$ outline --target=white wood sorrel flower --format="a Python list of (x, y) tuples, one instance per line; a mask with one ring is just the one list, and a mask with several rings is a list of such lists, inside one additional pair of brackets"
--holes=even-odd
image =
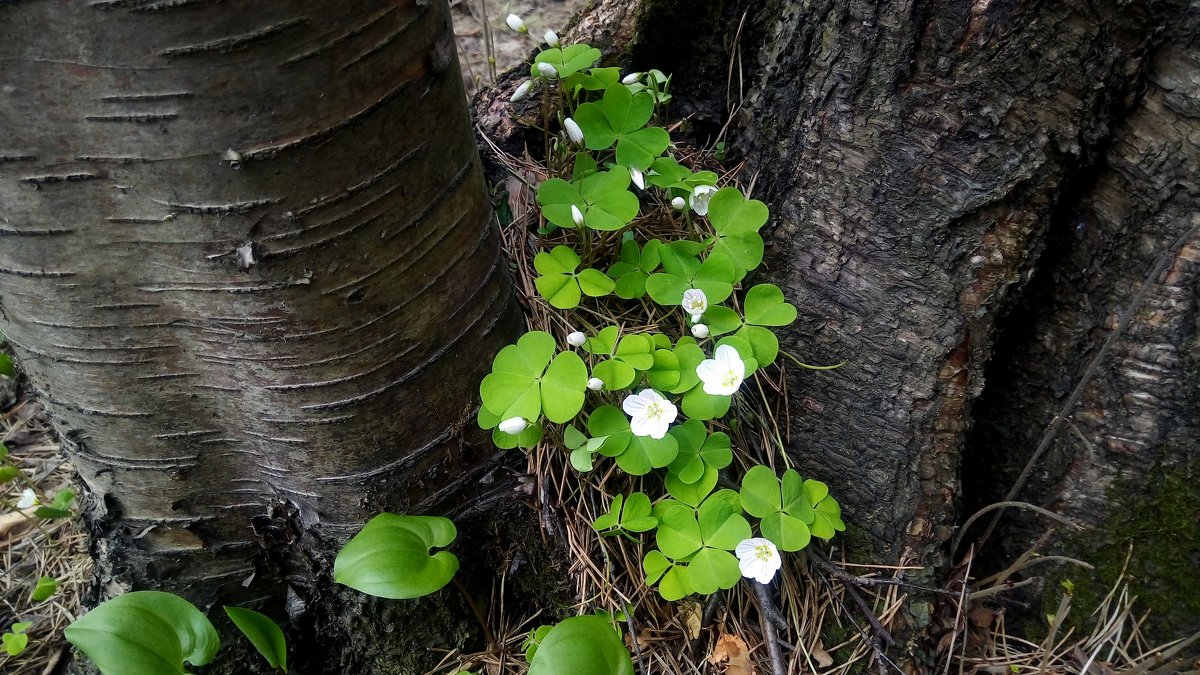
[(676, 406), (652, 389), (646, 389), (635, 395), (631, 395), (625, 398), (622, 404), (623, 411), (631, 417), (631, 429), (633, 434), (637, 436), (649, 436), (654, 439), (661, 439), (665, 436), (669, 426), (676, 419), (678, 412)]
[(694, 323), (699, 322), (701, 317), (708, 308), (708, 303), (706, 295), (701, 289), (689, 289), (683, 293), (682, 306), (684, 311), (690, 314)]
[(735, 549), (735, 553), (739, 561), (739, 567), (744, 577), (753, 579), (761, 584), (769, 584), (781, 566), (782, 562), (775, 544), (764, 538), (750, 538), (740, 542)]
[(707, 214), (710, 199), (717, 191), (716, 186), (704, 185), (699, 185), (694, 188), (692, 193), (689, 197), (689, 203), (693, 211), (697, 214), (703, 216)]
[(499, 430), (510, 435), (515, 435), (521, 433), (528, 425), (527, 421), (520, 417), (512, 417), (501, 422), (498, 426)]
[(27, 509), (37, 505), (40, 503), (35, 492), (29, 488), (23, 490), (22, 495), (15, 505), (17, 509)]
[(732, 395), (737, 391), (745, 377), (745, 364), (734, 347), (727, 345), (722, 345), (716, 348), (715, 359), (706, 359), (699, 364), (696, 369), (697, 376), (702, 380), (704, 392), (711, 395)]

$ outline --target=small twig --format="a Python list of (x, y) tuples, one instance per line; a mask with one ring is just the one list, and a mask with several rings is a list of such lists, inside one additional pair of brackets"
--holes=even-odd
[[(882, 640), (889, 646), (894, 646), (895, 642), (888, 631), (880, 624), (874, 612), (859, 592), (854, 582), (843, 580), (843, 586), (870, 624), (877, 637)], [(827, 569), (835, 568), (833, 564), (822, 552), (813, 547), (806, 552)]]
[[(1046, 517), (1074, 528), (1081, 531), (1082, 527), (1069, 518), (1026, 502), (1014, 501), (1002, 501), (985, 506), (974, 514), (961, 526), (952, 543), (950, 551), (952, 558), (964, 536), (974, 522), (987, 513), (999, 509), (1010, 508), (1021, 508), (1033, 511)], [(981, 538), (980, 543), (987, 539), (988, 533)]]
[[(775, 631), (774, 618), (782, 619), (770, 596), (769, 587), (756, 581), (747, 581), (752, 586), (759, 603), (760, 613), (760, 622), (767, 647), (774, 675), (787, 675), (780, 648)], [(783, 624), (786, 628), (786, 620)]]
[(632, 613), (626, 607), (624, 612), (628, 629), (630, 634), (630, 640), (634, 648), (638, 669), (639, 675), (647, 675), (647, 672), (640, 647), (637, 637), (636, 630), (632, 617)]
[(453, 582), (460, 592), (473, 612), (483, 631), (488, 649), (498, 646), (481, 609), (460, 581), (456, 577), (452, 577)]

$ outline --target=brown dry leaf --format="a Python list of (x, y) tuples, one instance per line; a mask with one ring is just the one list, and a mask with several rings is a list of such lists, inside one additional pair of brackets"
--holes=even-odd
[(757, 675), (749, 656), (749, 650), (745, 642), (738, 636), (722, 632), (708, 659), (709, 664), (717, 666), (723, 663), (727, 663), (723, 672), (727, 675)]
[(815, 659), (818, 666), (822, 668), (828, 668), (834, 663), (834, 659), (832, 657), (824, 648), (822, 644), (818, 643), (811, 651), (811, 656)]
[(693, 601), (681, 601), (679, 607), (678, 615), (681, 623), (689, 640), (695, 640), (699, 635), (701, 630), (702, 614), (703, 607), (698, 603)]
[(990, 608), (984, 607), (977, 607), (968, 614), (968, 618), (971, 624), (982, 629), (989, 629), (997, 615), (996, 611)]

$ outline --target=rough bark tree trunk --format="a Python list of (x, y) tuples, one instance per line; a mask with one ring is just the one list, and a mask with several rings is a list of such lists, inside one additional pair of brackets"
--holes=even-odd
[[(333, 551), (369, 517), (382, 510), (427, 512), (468, 502), (492, 452), (466, 441), (484, 358), (513, 337), (517, 316), (481, 179), (445, 2), (366, 0), (330, 3), (94, 0), (87, 2), (19, 2), (0, 6), (0, 205), (0, 326), (43, 399), (88, 490), (83, 502), (101, 596), (145, 587), (177, 592), (206, 608), (230, 602), (292, 619), (296, 672), (413, 672), (432, 646), (461, 644), (461, 629), (450, 619), (462, 607), (431, 609), (425, 626), (396, 632), (397, 608), (335, 591), (329, 578)], [(216, 673), (252, 669), (230, 657)]]
[[(1179, 545), (1134, 569), (1156, 574), (1159, 591), (1176, 588), (1172, 573), (1196, 560), (1196, 498), (1185, 488), (1197, 471), (1199, 393), (1196, 389), (1197, 108), (1199, 10), (1194, 3), (800, 0), (760, 4), (726, 1), (690, 13), (690, 3), (656, 0), (640, 16), (660, 23), (634, 32), (631, 68), (687, 69), (675, 80), (677, 100), (705, 142), (722, 121), (713, 110), (737, 111), (731, 150), (747, 157), (758, 195), (773, 206), (766, 276), (784, 286), (802, 314), (784, 346), (811, 363), (848, 362), (834, 373), (795, 372), (790, 382), (791, 449), (800, 467), (832, 485), (863, 537), (846, 540), (879, 559), (936, 568), (947, 561), (948, 540), (972, 509), (1003, 498), (1135, 290), (1149, 285), (1148, 297), (1090, 383), (1075, 422), (1085, 441), (1061, 437), (1041, 475), (1021, 496), (1094, 525), (1084, 539), (1119, 528), (1103, 540), (1110, 584), (1124, 559), (1125, 543), (1151, 532), (1170, 532)], [(1196, 624), (1198, 592), (1184, 603), (1159, 593), (1164, 610), (1187, 605), (1175, 621)], [(1119, 479), (1135, 496), (1116, 500), (1107, 488)], [(1165, 277), (1146, 277), (1156, 259), (1166, 265)], [(723, 30), (712, 31), (712, 14), (723, 15)], [(1132, 513), (1148, 496), (1161, 503)], [(1031, 543), (1024, 535), (1010, 549)]]

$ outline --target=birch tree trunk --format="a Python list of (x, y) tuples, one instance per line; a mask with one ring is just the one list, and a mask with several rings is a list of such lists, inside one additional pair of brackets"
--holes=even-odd
[[(83, 500), (101, 597), (134, 588), (179, 592), (205, 609), (229, 602), (291, 619), (296, 672), (412, 672), (431, 646), (459, 644), (461, 601), (430, 612), (423, 625), (397, 631), (400, 604), (374, 605), (332, 589), (331, 553), (368, 518), (381, 511), (435, 512), (477, 496), (486, 446), (470, 444), (471, 414), (486, 358), (511, 338), (518, 319), (493, 229), (466, 108), (445, 1), (280, 2), (159, 0), (5, 3), (0, 9), (0, 205), (0, 326), (52, 416), (88, 490)], [(230, 656), (218, 672), (248, 672)]]

